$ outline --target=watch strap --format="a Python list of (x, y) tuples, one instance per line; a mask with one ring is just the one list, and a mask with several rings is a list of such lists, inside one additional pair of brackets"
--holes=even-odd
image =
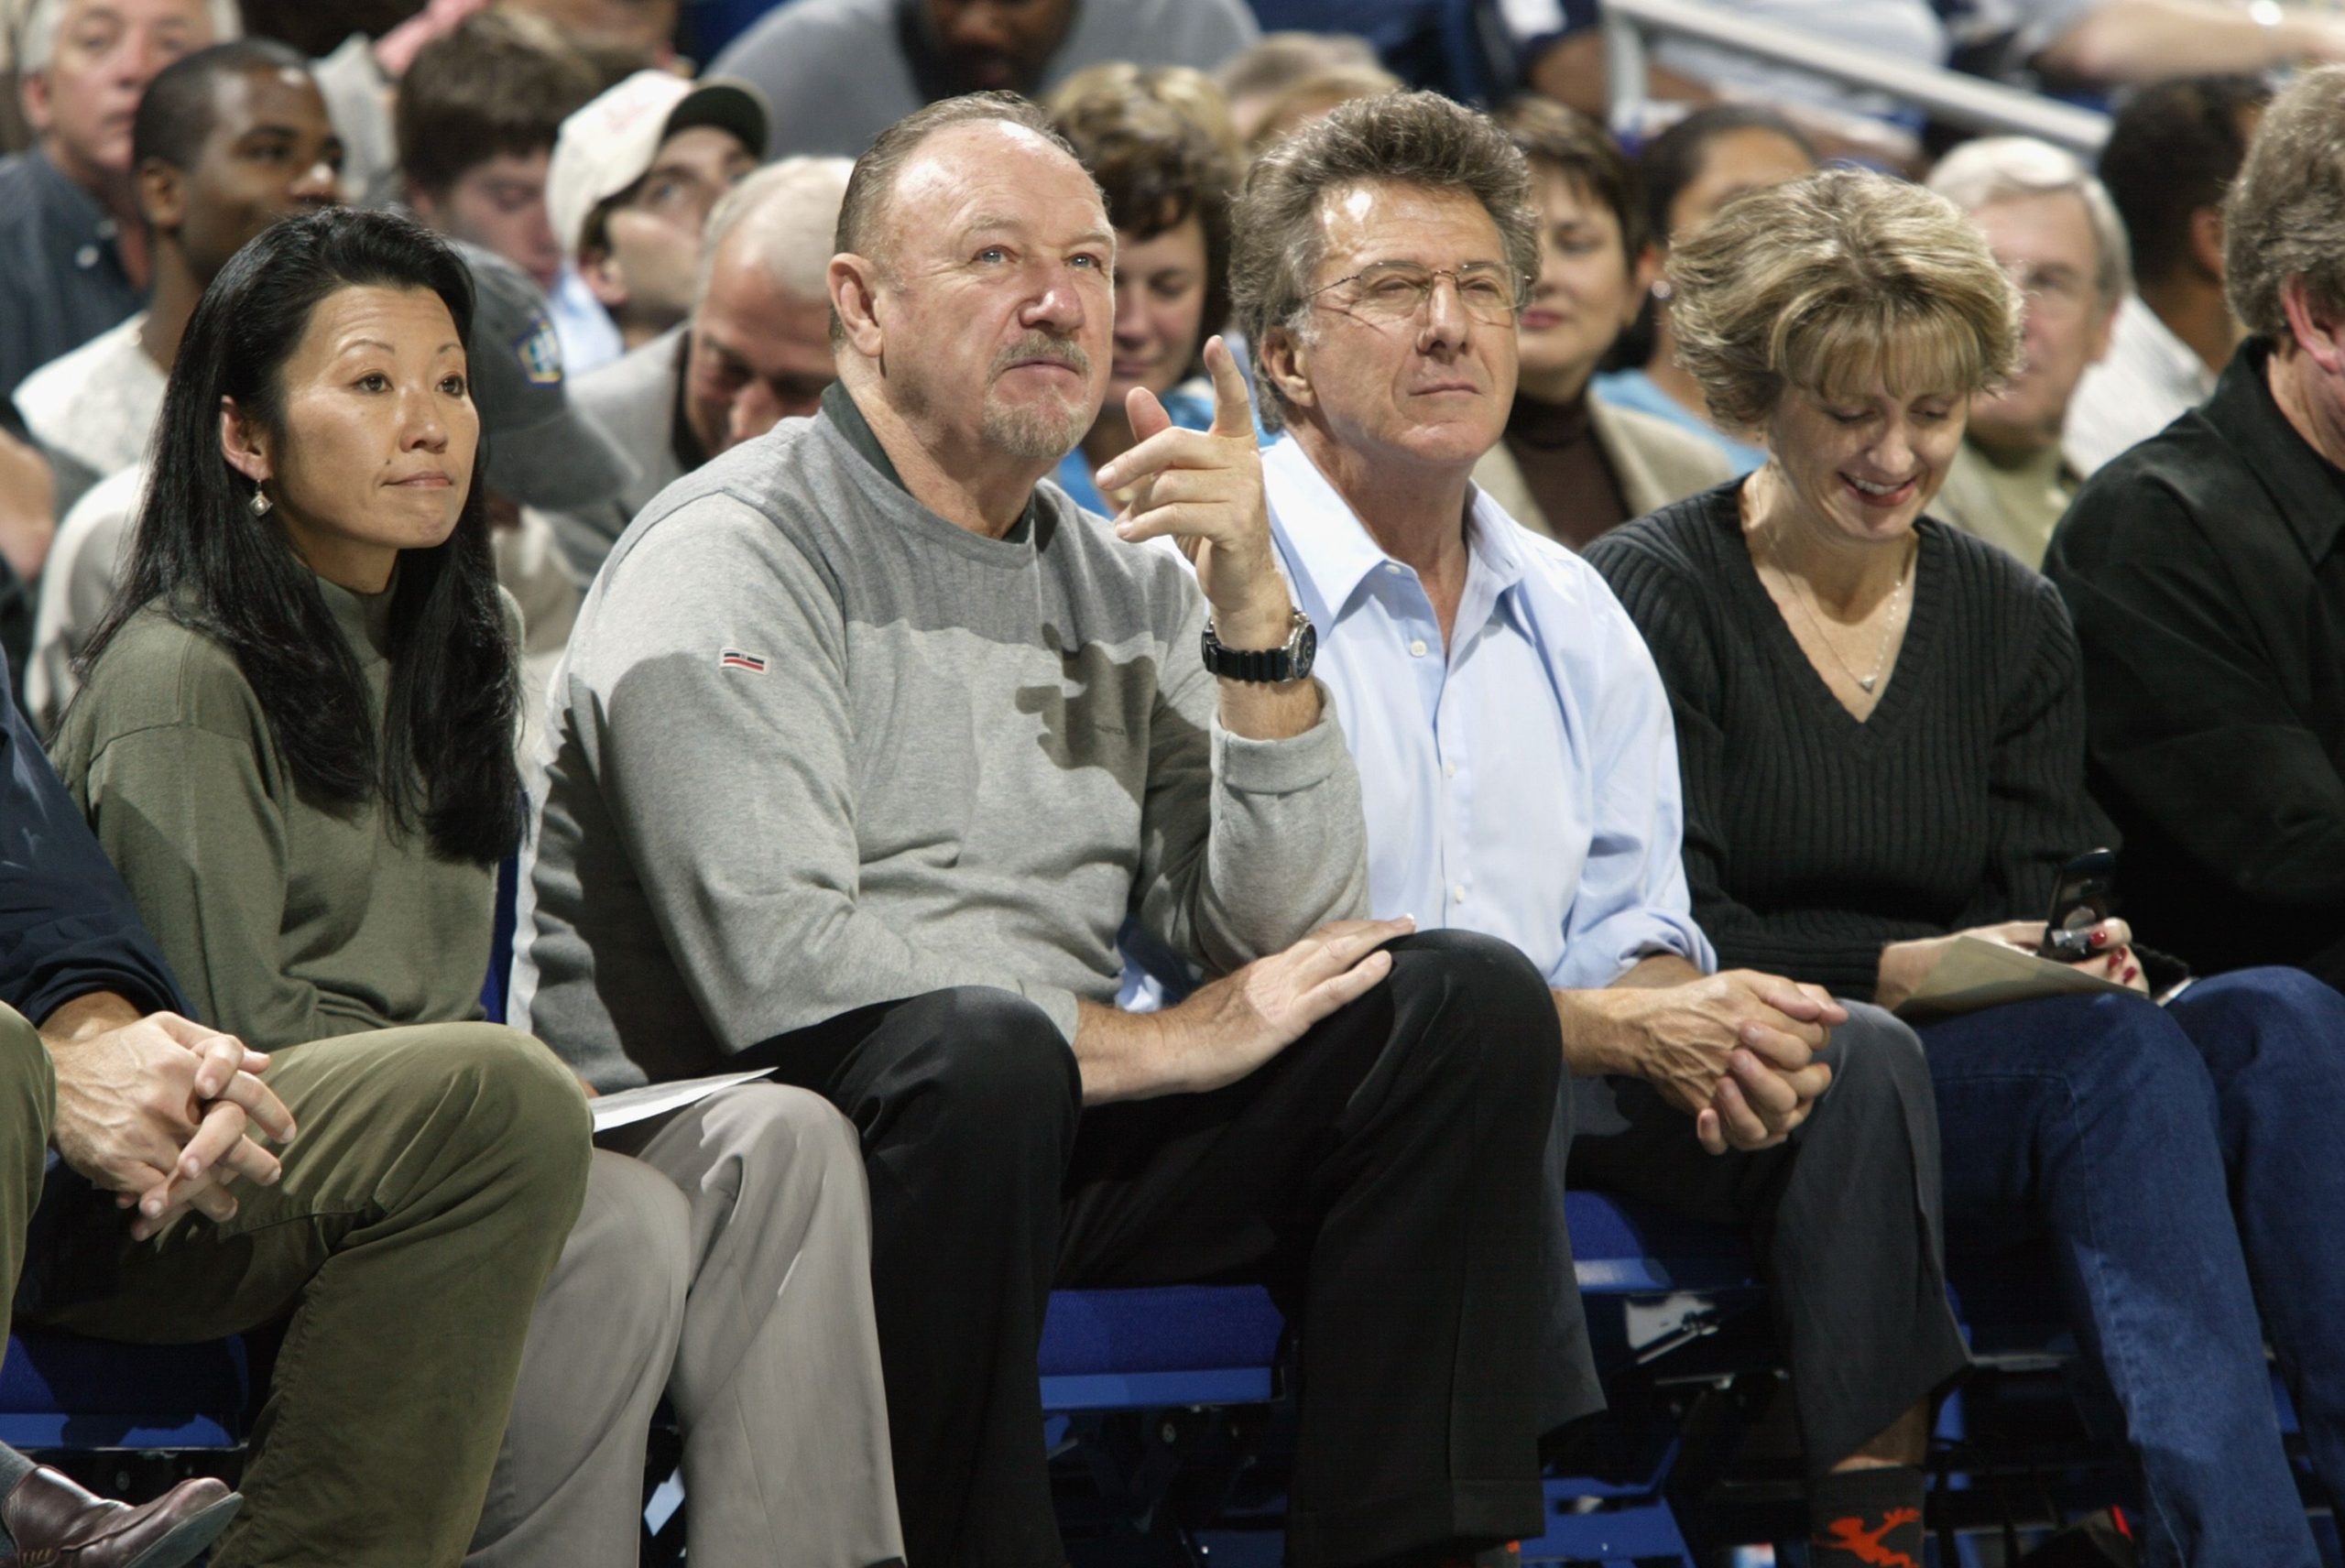
[(1296, 680), (1309, 672), (1314, 636), (1310, 619), (1299, 609), (1294, 610), (1288, 640), (1279, 647), (1264, 649), (1232, 649), (1219, 642), (1209, 618), (1201, 634), (1201, 656), (1207, 671), (1218, 677), (1251, 683), (1280, 683)]

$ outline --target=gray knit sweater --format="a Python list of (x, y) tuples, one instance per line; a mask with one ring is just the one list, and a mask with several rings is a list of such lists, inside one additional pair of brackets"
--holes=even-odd
[(1009, 539), (986, 539), (936, 517), (906, 494), (842, 389), (821, 413), (744, 444), (664, 492), (623, 537), (588, 596), (551, 695), (542, 801), (516, 942), (515, 1015), (601, 1088), (720, 1071), (728, 1053), (856, 1007), (954, 985), (996, 985), (1031, 997), (1073, 1039), (1078, 996), (1111, 1000), (1119, 969), (1115, 938), (1127, 913), (1208, 970), (1226, 971), (1367, 908), (1363, 825), (1357, 778), (1326, 696), (1321, 723), (1289, 741), (1249, 742), (1217, 727), (1217, 690), (1196, 652), (1205, 605), (1189, 573), (1167, 552), (1126, 545), (1049, 485)]

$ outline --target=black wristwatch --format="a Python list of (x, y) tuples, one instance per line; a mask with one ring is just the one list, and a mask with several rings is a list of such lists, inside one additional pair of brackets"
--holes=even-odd
[(1307, 615), (1299, 607), (1292, 612), (1290, 634), (1282, 647), (1260, 650), (1234, 650), (1218, 641), (1209, 618), (1201, 636), (1201, 654), (1206, 670), (1218, 677), (1251, 683), (1275, 683), (1305, 679), (1314, 664), (1317, 643), (1315, 629)]

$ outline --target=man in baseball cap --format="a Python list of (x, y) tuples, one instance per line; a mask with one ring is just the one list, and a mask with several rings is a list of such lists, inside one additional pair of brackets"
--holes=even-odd
[(765, 158), (770, 116), (762, 96), (746, 84), (715, 80), (695, 83), (666, 72), (644, 70), (623, 80), (564, 120), (552, 157), (547, 199), (552, 226), (571, 266), (611, 316), (614, 331), (606, 336), (566, 329), (563, 348), (574, 375), (653, 339), (683, 320), (691, 309), (702, 228), (718, 199)]

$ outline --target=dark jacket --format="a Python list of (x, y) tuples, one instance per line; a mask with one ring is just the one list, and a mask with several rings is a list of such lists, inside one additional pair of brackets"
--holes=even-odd
[(27, 375), (123, 321), (144, 304), (146, 291), (133, 285), (124, 268), (114, 220), (101, 204), (36, 150), (0, 159), (0, 396), (8, 396)]
[(116, 991), (143, 1012), (185, 1009), (178, 987), (125, 887), (68, 796), (0, 677), (0, 999), (38, 1025), (61, 1005), (94, 991)]
[(2242, 343), (2207, 402), (2100, 470), (2083, 488), (2054, 536), (2044, 568), (2067, 599), (2083, 650), (2091, 787), (2125, 836), (2118, 885), (2125, 913), (2146, 940), (2176, 952), (2204, 972), (2274, 962), (2304, 965), (2332, 984), (2345, 983), (2345, 477), (2290, 426), (2267, 387), (2268, 341)]

